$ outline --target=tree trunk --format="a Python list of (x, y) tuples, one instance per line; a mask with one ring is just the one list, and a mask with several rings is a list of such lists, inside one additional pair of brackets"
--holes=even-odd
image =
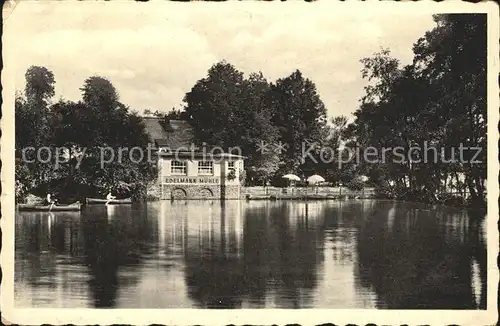
[(466, 175), (466, 183), (471, 197), (473, 202), (475, 202), (478, 200), (478, 196), (476, 192), (476, 190), (474, 186), (473, 179), (468, 175)]

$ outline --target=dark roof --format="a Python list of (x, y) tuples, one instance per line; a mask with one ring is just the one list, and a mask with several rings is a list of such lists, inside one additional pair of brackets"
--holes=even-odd
[(180, 120), (170, 120), (168, 125), (167, 126), (167, 131), (171, 132), (180, 131), (192, 130), (192, 128), (190, 124), (186, 121)]
[(170, 120), (165, 129), (163, 128), (160, 122), (162, 118), (154, 117), (143, 117), (144, 122), (146, 127), (146, 131), (151, 139), (157, 147), (167, 147), (174, 150), (180, 147), (190, 147), (194, 140), (193, 130), (187, 121), (177, 120)]
[(161, 119), (157, 117), (143, 117), (143, 120), (145, 125), (146, 131), (148, 134), (151, 140), (153, 141), (157, 139), (162, 139), (166, 137), (166, 133), (162, 126), (161, 127), (160, 121)]

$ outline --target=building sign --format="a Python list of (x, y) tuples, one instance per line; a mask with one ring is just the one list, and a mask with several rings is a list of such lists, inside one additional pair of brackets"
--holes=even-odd
[(220, 182), (220, 178), (214, 177), (166, 177), (165, 179), (165, 183), (172, 184), (219, 184)]

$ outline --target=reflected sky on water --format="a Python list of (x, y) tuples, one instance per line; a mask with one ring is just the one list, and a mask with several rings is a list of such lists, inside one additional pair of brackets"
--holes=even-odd
[(266, 201), (165, 201), (142, 205), (88, 206), (82, 213), (64, 212), (16, 213), (15, 287), (16, 307), (177, 308), (381, 308), (484, 309), (486, 305), (486, 239), (477, 213), (447, 207), (387, 201), (357, 201), (270, 202)]

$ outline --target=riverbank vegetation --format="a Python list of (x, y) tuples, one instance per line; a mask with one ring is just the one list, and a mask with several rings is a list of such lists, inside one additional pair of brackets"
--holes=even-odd
[[(403, 66), (385, 50), (370, 58), (363, 59), (363, 76), (371, 83), (366, 88), (360, 107), (355, 113), (355, 122), (348, 127), (350, 136), (356, 140), (361, 148), (374, 147), (379, 149), (401, 147), (407, 152), (413, 147), (427, 149), (427, 158), (423, 150), (413, 155), (413, 159), (402, 163), (396, 163), (389, 158), (384, 164), (362, 164), (361, 170), (369, 176), (388, 197), (426, 201), (444, 201), (464, 204), (465, 197), (470, 206), (484, 206), (486, 201), (487, 146), (486, 137), (487, 115), (486, 90), (486, 66), (487, 62), (486, 39), (486, 15), (451, 14), (434, 16), (436, 27), (416, 42), (413, 48), (414, 56), (412, 64)], [(470, 150), (458, 151), (461, 146)]]
[[(273, 82), (267, 80), (261, 72), (245, 75), (229, 62), (223, 61), (214, 64), (184, 97), (185, 107), (165, 113), (155, 112), (166, 123), (170, 119), (184, 119), (192, 125), (197, 145), (218, 146), (227, 150), (238, 146), (246, 157), (244, 174), (246, 186), (287, 185), (281, 176), (291, 172), (303, 178), (316, 173), (323, 176), (328, 183), (358, 190), (366, 186), (376, 187), (379, 197), (458, 205), (484, 206), (486, 202), (486, 128), (487, 118), (486, 93), (486, 15), (452, 14), (435, 16), (436, 27), (414, 42), (412, 63), (404, 66), (385, 49), (361, 61), (363, 68), (360, 75), (368, 82), (353, 119), (343, 116), (330, 118), (313, 81), (298, 70)], [(122, 162), (112, 162), (101, 169), (96, 155), (99, 146), (146, 148), (149, 140), (140, 116), (121, 103), (117, 92), (109, 80), (96, 76), (88, 78), (82, 87), (82, 99), (77, 102), (63, 100), (53, 101), (55, 78), (45, 67), (31, 67), (26, 74), (25, 93), (16, 95), (16, 146), (17, 150), (31, 146), (63, 146), (69, 148), (69, 163), (57, 168), (50, 164), (21, 162), (18, 151), (16, 171), (16, 198), (21, 199), (28, 193), (42, 193), (58, 190), (60, 196), (78, 197), (105, 193), (111, 189), (124, 194), (136, 194), (137, 198), (145, 198), (145, 184), (156, 176), (155, 167), (147, 162), (134, 164), (126, 156)], [(369, 148), (374, 149), (378, 156), (378, 162), (368, 161), (362, 155), (349, 161), (345, 147), (363, 152)], [(401, 148), (405, 154), (404, 160), (396, 160), (394, 155), (383, 151), (389, 148)], [(460, 146), (467, 148), (481, 148), (462, 153), (457, 150)], [(79, 159), (83, 154), (86, 158), (77, 169)], [(417, 146), (421, 152), (410, 151)], [(423, 149), (430, 153), (424, 157)], [(304, 157), (304, 147), (308, 154)]]
[[(136, 196), (143, 197), (146, 183), (155, 176), (154, 167), (146, 162), (133, 163), (128, 155), (123, 155), (121, 162), (115, 159), (101, 168), (100, 147), (120, 148), (124, 147), (131, 148), (137, 146), (145, 149), (150, 141), (140, 117), (119, 101), (119, 97), (115, 88), (107, 79), (95, 76), (86, 79), (81, 89), (83, 98), (77, 102), (65, 100), (51, 101), (54, 95), (55, 77), (46, 67), (32, 66), (26, 71), (26, 86), (24, 92), (16, 94), (15, 107), (16, 139), (16, 200), (21, 201), (30, 193), (43, 197), (49, 192), (55, 195), (59, 200), (68, 202), (90, 196), (103, 196), (110, 191), (119, 196)], [(40, 151), (42, 147), (53, 149), (58, 148), (67, 148), (64, 152)], [(56, 160), (68, 161), (63, 164), (56, 164)]]

